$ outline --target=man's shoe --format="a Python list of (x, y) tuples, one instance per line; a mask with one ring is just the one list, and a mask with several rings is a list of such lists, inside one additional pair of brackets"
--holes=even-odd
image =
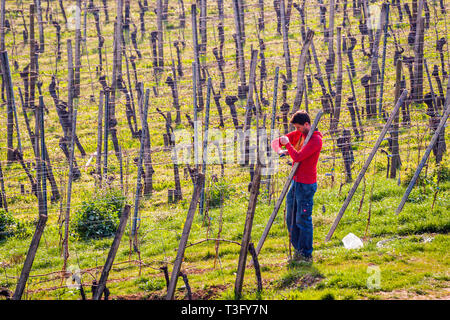
[(295, 250), (293, 257), (287, 262), (292, 263), (312, 263), (313, 261), (313, 260), (312, 256), (308, 256), (308, 257), (301, 254), (300, 252), (296, 251)]
[(311, 256), (305, 256), (301, 255), (300, 260), (301, 262), (312, 263), (313, 261), (313, 257)]
[(312, 255), (308, 256), (304, 256), (303, 254), (299, 253), (296, 252), (296, 255), (294, 255), (294, 258), (296, 262), (305, 263), (312, 263), (313, 261)]

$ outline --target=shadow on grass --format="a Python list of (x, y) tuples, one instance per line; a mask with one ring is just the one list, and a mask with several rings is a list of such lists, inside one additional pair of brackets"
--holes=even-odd
[(291, 261), (287, 266), (288, 271), (281, 277), (276, 286), (279, 289), (304, 289), (315, 285), (320, 282), (325, 278), (315, 266), (312, 262), (301, 262)]

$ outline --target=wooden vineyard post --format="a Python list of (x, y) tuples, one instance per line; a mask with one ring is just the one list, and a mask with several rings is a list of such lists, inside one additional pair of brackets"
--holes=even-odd
[(108, 182), (107, 178), (108, 166), (108, 146), (109, 124), (109, 95), (110, 91), (108, 87), (105, 92), (105, 104), (104, 133), (104, 144), (103, 148), (104, 152), (103, 167), (103, 178), (106, 183)]
[(41, 1), (35, 1), (36, 11), (38, 23), (39, 33), (39, 40), (40, 38), (39, 45), (39, 53), (44, 53), (44, 36), (43, 23), (42, 14)]
[[(256, 82), (256, 72), (258, 51), (256, 49), (252, 51), (250, 68), (249, 83), (249, 89), (247, 95), (247, 100), (245, 116), (244, 129), (244, 160), (245, 165), (249, 165), (249, 133), (251, 122), (252, 115), (255, 105), (253, 97), (253, 94), (255, 90)], [(256, 113), (260, 112), (257, 109)], [(256, 101), (258, 98), (256, 95)]]
[[(28, 118), (26, 111), (26, 107), (20, 87), (18, 87), (19, 93), (19, 94), (21, 101), (22, 110), (24, 117), (28, 134), (32, 144), (32, 148), (34, 153), (36, 152), (35, 146), (35, 142), (32, 131), (31, 130)], [(37, 196), (37, 184), (34, 179), (30, 172), (29, 168), (25, 165), (25, 163), (23, 159), (23, 155), (20, 151), (16, 155), (17, 158), (27, 175), (30, 181), (31, 187), (32, 192)]]
[(414, 47), (414, 51), (415, 55), (414, 60), (414, 88), (412, 97), (413, 101), (418, 103), (422, 102), (423, 96), (423, 64), (424, 56), (423, 58), (424, 44), (424, 17), (419, 17), (417, 22), (416, 29), (416, 35)]
[(201, 40), (200, 48), (199, 49), (200, 53), (203, 59), (205, 55), (207, 50), (207, 0), (200, 0), (200, 9), (199, 24), (199, 28)]
[(81, 0), (77, 0), (76, 3), (75, 17), (76, 21), (75, 36), (75, 51), (74, 80), (73, 78), (74, 84), (74, 99), (78, 99), (80, 95), (80, 72), (81, 62), (80, 58), (81, 50)]
[(72, 118), (71, 141), (70, 145), (69, 168), (69, 177), (67, 189), (66, 211), (65, 216), (65, 230), (63, 243), (64, 245), (64, 261), (63, 270), (66, 270), (66, 265), (69, 254), (68, 246), (69, 232), (70, 209), (71, 205), (72, 185), (74, 170), (73, 171), (75, 140), (76, 128), (77, 108), (74, 108)]
[(329, 241), (331, 238), (351, 200), (356, 191), (356, 190), (364, 176), (370, 164), (386, 134), (392, 123), (394, 118), (399, 110), (400, 106), (401, 106), (405, 99), (407, 94), (406, 88), (402, 93), (397, 102), (390, 116), (382, 130), (371, 152), (365, 162), (360, 172), (346, 198), (331, 228), (326, 237), (325, 241)]
[(378, 79), (379, 67), (378, 63), (379, 51), (379, 46), (381, 35), (381, 28), (384, 24), (386, 16), (384, 13), (387, 10), (385, 5), (383, 5), (379, 25), (377, 26), (377, 30), (372, 48), (371, 55), (371, 64), (370, 81), (368, 87), (369, 96), (368, 97), (368, 115), (367, 113), (368, 118), (372, 118), (376, 117), (377, 111), (377, 104), (376, 106), (377, 98), (377, 89), (379, 78)]
[(193, 141), (194, 147), (193, 145), (194, 153), (194, 164), (197, 171), (198, 172), (199, 161), (198, 156), (198, 115), (197, 94), (197, 89), (196, 91), (197, 83), (197, 69), (196, 62), (193, 62), (192, 64), (193, 82), (192, 80), (193, 86), (193, 103), (194, 123), (193, 121), (194, 127), (194, 136)]
[[(392, 144), (392, 148), (391, 152), (392, 156), (390, 171), (390, 178), (395, 180), (396, 174), (396, 169), (400, 168), (401, 162), (399, 151), (400, 150), (399, 145), (399, 116), (400, 112), (394, 117), (394, 122), (391, 133)], [(395, 101), (397, 101), (400, 95), (400, 89), (401, 91), (400, 85), (402, 74), (402, 62), (399, 58), (396, 63), (396, 84), (394, 94)]]
[[(6, 50), (0, 52), (2, 81), (4, 86), (6, 87), (7, 103), (7, 161), (11, 163), (14, 159), (14, 153), (13, 138), (14, 126), (15, 104), (13, 86), (10, 69), (9, 65), (8, 54)], [(18, 130), (17, 120), (16, 118), (16, 126)], [(18, 135), (19, 144), (20, 142), (20, 136)]]
[(107, 259), (103, 268), (101, 276), (98, 284), (96, 288), (93, 296), (93, 300), (100, 300), (106, 286), (107, 279), (120, 244), (121, 239), (125, 230), (125, 229), (130, 211), (131, 207), (130, 205), (125, 205), (122, 211), (120, 218), (119, 226), (114, 239), (111, 246)]
[(123, 52), (122, 48), (123, 20), (123, 5), (124, 0), (117, 0), (116, 17), (114, 32), (113, 55), (113, 63), (111, 85), (108, 101), (108, 130), (112, 140), (117, 160), (119, 161), (120, 169), (120, 181), (123, 182), (122, 161), (121, 149), (119, 143), (117, 133), (117, 119), (115, 115), (116, 97), (116, 93), (121, 92), (117, 90), (121, 87), (119, 83), (122, 78), (122, 56)]
[(247, 255), (249, 250), (249, 246), (251, 239), (251, 234), (253, 223), (254, 216), (259, 190), (261, 178), (261, 166), (259, 162), (256, 165), (254, 176), (252, 180), (251, 185), (249, 201), (243, 233), (239, 258), (236, 276), (234, 293), (236, 298), (239, 299), (241, 296), (243, 284)]
[(158, 57), (159, 59), (158, 64), (159, 70), (163, 71), (164, 64), (164, 60), (163, 43), (164, 45), (163, 38), (163, 7), (162, 0), (157, 0), (157, 27), (158, 31), (157, 35), (158, 41)]
[(99, 101), (97, 127), (98, 125), (97, 132), (97, 140), (96, 161), (96, 172), (98, 179), (98, 184), (101, 188), (102, 180), (101, 156), (102, 150), (102, 131), (103, 123), (102, 125), (103, 119), (103, 100), (105, 95), (103, 90), (102, 92), (101, 90)]
[(1, 163), (0, 164), (0, 208), (4, 208), (7, 213), (8, 211), (6, 196), (5, 187), (3, 173)]
[(450, 113), (450, 78), (449, 78), (445, 108), (445, 111), (441, 118), (441, 119), (437, 128), (416, 170), (413, 177), (410, 182), (396, 211), (397, 216), (401, 212), (416, 182), (416, 181), (420, 174), (434, 146), (440, 137), (441, 133), (445, 126)]
[[(271, 127), (271, 132), (269, 144), (274, 138), (275, 123), (276, 117), (277, 101), (278, 91), (279, 69), (278, 65), (275, 70), (274, 86), (273, 95), (272, 106)], [(271, 200), (271, 194), (270, 189), (272, 177), (272, 175), (269, 175), (268, 180), (267, 187), (267, 191), (269, 199), (269, 204)], [(272, 157), (269, 157), (270, 160), (269, 165), (271, 169), (273, 166), (272, 160), (271, 162)]]
[(418, 103), (422, 102), (423, 96), (423, 75), (424, 41), (424, 18), (422, 17), (422, 13), (424, 4), (424, 0), (418, 0), (418, 4), (413, 2), (417, 7), (413, 8), (413, 17), (415, 25), (414, 46), (413, 78), (412, 81), (413, 85), (411, 91), (412, 89), (412, 101)]
[[(211, 78), (208, 78), (207, 91), (207, 96), (205, 114), (205, 128), (203, 140), (203, 144), (202, 167), (202, 173), (205, 177), (206, 175), (207, 160), (208, 152), (208, 135), (209, 129), (210, 107), (210, 98), (211, 94), (212, 82)], [(203, 215), (205, 196), (205, 186), (203, 186), (201, 193), (201, 195), (199, 207), (199, 215)]]
[(17, 283), (13, 297), (13, 300), (20, 300), (21, 298), (27, 282), (39, 244), (41, 238), (48, 218), (47, 211), (45, 180), (45, 173), (42, 169), (45, 171), (45, 152), (39, 152), (39, 147), (38, 138), (39, 134), (42, 135), (41, 140), (41, 146), (44, 146), (44, 122), (43, 117), (44, 115), (43, 104), (41, 104), (40, 110), (36, 110), (36, 141), (35, 146), (37, 170), (37, 191), (38, 199), (39, 217), (34, 234), (25, 259), (18, 282)]
[[(305, 86), (304, 76), (307, 57), (310, 45), (312, 45), (314, 35), (314, 31), (308, 30), (305, 41), (302, 48), (299, 60), (297, 75), (297, 87), (296, 94), (294, 102), (292, 109), (292, 114), (299, 110), (302, 100), (304, 94)], [(293, 129), (293, 125), (291, 123), (291, 130)]]
[(337, 27), (337, 66), (336, 90), (334, 109), (333, 115), (332, 113), (330, 130), (331, 134), (336, 135), (337, 133), (337, 128), (339, 123), (340, 117), (341, 106), (342, 96), (342, 61), (341, 38), (341, 27)]
[[(268, 222), (258, 243), (256, 250), (256, 254), (259, 255), (259, 254), (272, 225), (281, 206), (291, 184), (293, 178), (300, 163), (298, 162), (293, 164), (293, 166), (285, 183), (278, 199), (275, 205), (271, 215)], [(320, 120), (323, 114), (322, 110), (317, 114), (309, 132), (304, 142), (303, 147), (308, 143)]]
[(200, 79), (201, 79), (201, 71), (200, 73), (201, 66), (199, 56), (198, 31), (197, 33), (197, 9), (195, 4), (191, 5), (192, 24), (193, 42), (194, 52), (196, 77), (195, 84), (196, 90), (195, 94), (197, 95), (196, 100), (198, 100), (198, 106), (197, 104), (193, 107), (199, 111), (202, 111), (204, 106), (203, 97), (202, 87)]
[(383, 112), (382, 108), (384, 89), (384, 76), (385, 72), (386, 50), (388, 33), (389, 17), (389, 12), (390, 4), (387, 3), (382, 5), (385, 6), (386, 15), (383, 27), (384, 39), (383, 46), (382, 59), (382, 63), (380, 81), (380, 98), (378, 108), (378, 113), (381, 119), (383, 116)]
[[(143, 196), (151, 196), (153, 189), (153, 175), (155, 171), (153, 168), (151, 154), (151, 148), (150, 133), (148, 127), (148, 123), (146, 126), (146, 133), (142, 133), (145, 137), (144, 141), (143, 158), (143, 164), (145, 168), (144, 175), (144, 183)], [(145, 103), (148, 104), (148, 100), (143, 100), (145, 96), (140, 96), (142, 100), (140, 104), (144, 103), (144, 107), (140, 108), (140, 112), (143, 112), (145, 107)], [(148, 112), (144, 114), (146, 115), (141, 115), (141, 121), (147, 122)], [(140, 82), (141, 89), (142, 95), (144, 91), (144, 87), (142, 82)]]
[(292, 73), (291, 62), (289, 44), (288, 29), (286, 23), (286, 22), (285, 0), (280, 0), (280, 7), (281, 25), (283, 40), (283, 46), (286, 69), (286, 73), (287, 81), (288, 84), (292, 83)]
[(241, 26), (242, 19), (241, 21), (240, 3), (239, 5), (240, 0), (232, 0), (233, 4), (234, 16), (236, 35), (237, 59), (238, 63), (239, 71), (240, 84), (238, 88), (238, 98), (242, 99), (246, 98), (247, 90), (245, 71), (245, 65), (244, 48), (243, 50), (244, 42), (244, 35), (241, 33), (243, 26)]
[(1, 52), (5, 51), (5, 21), (6, 5), (5, 0), (1, 0), (0, 9), (0, 50)]
[(174, 293), (176, 286), (181, 266), (183, 260), (187, 242), (189, 236), (195, 213), (198, 201), (205, 182), (205, 176), (201, 173), (197, 172), (196, 182), (194, 185), (194, 190), (190, 205), (185, 222), (175, 261), (166, 296), (166, 300), (172, 300), (174, 297)]
[(255, 269), (255, 273), (257, 280), (257, 292), (261, 292), (262, 290), (262, 280), (259, 262), (258, 259), (254, 246), (253, 242), (250, 242), (248, 247), (249, 249), (249, 253), (251, 254), (252, 258), (252, 263)]
[(145, 146), (145, 142), (147, 138), (148, 132), (148, 125), (147, 118), (148, 112), (149, 92), (148, 88), (145, 93), (145, 100), (141, 115), (142, 128), (141, 132), (140, 149), (138, 164), (137, 181), (136, 191), (135, 196), (134, 211), (134, 215), (133, 219), (132, 226), (131, 238), (135, 241), (139, 208), (139, 204), (141, 195), (142, 183), (142, 170), (144, 155)]
[(334, 72), (335, 57), (334, 48), (334, 28), (335, 6), (335, 0), (330, 0), (329, 7), (329, 26), (327, 30), (327, 35), (326, 40), (328, 43), (328, 50), (329, 56), (326, 62), (326, 71), (329, 87), (330, 85), (330, 92), (332, 92), (331, 85), (331, 77)]

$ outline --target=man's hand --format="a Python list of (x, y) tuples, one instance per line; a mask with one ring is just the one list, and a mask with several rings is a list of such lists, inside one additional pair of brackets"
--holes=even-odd
[(283, 136), (279, 138), (281, 139), (279, 140), (281, 145), (283, 145), (283, 146), (289, 143), (289, 140), (287, 136)]
[(280, 150), (278, 153), (279, 156), (282, 157), (287, 155), (288, 154), (288, 150)]

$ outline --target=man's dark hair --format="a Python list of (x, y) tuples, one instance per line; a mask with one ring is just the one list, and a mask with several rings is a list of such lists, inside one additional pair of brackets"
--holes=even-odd
[(310, 118), (307, 112), (305, 111), (297, 111), (292, 117), (290, 121), (291, 124), (295, 124), (294, 123), (298, 124), (303, 125), (307, 122), (311, 124)]

